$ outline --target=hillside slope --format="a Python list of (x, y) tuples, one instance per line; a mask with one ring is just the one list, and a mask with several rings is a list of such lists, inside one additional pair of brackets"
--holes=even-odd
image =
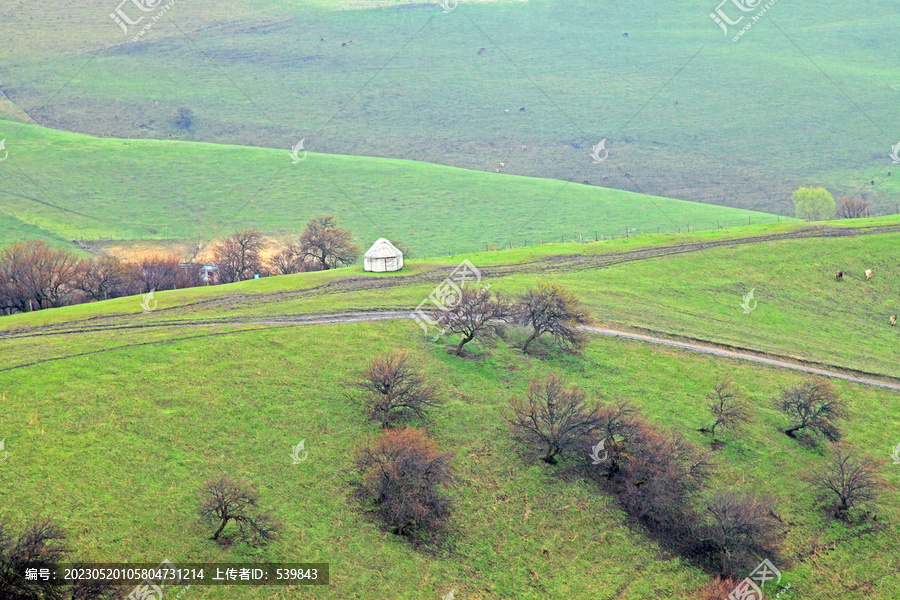
[[(158, 308), (144, 314), (135, 297), (0, 318), (0, 370), (0, 379), (2, 424), (9, 458), (0, 464), (0, 515), (21, 523), (37, 514), (56, 517), (86, 558), (110, 561), (328, 561), (333, 582), (329, 587), (281, 592), (313, 598), (442, 598), (453, 588), (458, 599), (548, 598), (691, 599), (712, 577), (631, 522), (616, 501), (576, 475), (573, 461), (552, 468), (511, 437), (506, 421), (508, 400), (524, 393), (530, 380), (555, 372), (581, 387), (592, 401), (634, 401), (656, 427), (680, 432), (697, 447), (708, 448), (706, 398), (714, 382), (730, 375), (752, 407), (752, 420), (741, 432), (719, 434), (725, 445), (713, 453), (710, 489), (771, 496), (786, 527), (777, 564), (791, 588), (781, 599), (892, 599), (900, 595), (900, 561), (896, 553), (900, 470), (889, 464), (879, 469), (889, 483), (874, 520), (845, 524), (828, 518), (804, 479), (808, 468), (825, 464), (820, 449), (802, 447), (781, 432), (787, 421), (770, 403), (780, 388), (809, 380), (809, 375), (634, 341), (592, 336), (583, 357), (562, 356), (543, 344), (538, 357), (526, 357), (515, 347), (525, 336), (515, 331), (491, 347), (473, 341), (464, 359), (448, 355), (449, 337), (430, 343), (411, 320), (301, 326), (278, 324), (289, 315), (382, 307), (415, 307), (461, 258), (442, 262), (412, 261), (400, 274), (363, 274), (359, 267), (156, 294)], [(788, 224), (746, 227), (741, 230), (538, 247), (468, 256), (495, 288), (513, 293), (545, 277), (576, 289), (599, 321), (785, 353), (898, 377), (894, 350), (898, 334), (878, 315), (900, 296), (896, 257), (900, 220), (877, 219), (828, 227)], [(439, 444), (453, 453), (458, 479), (448, 492), (456, 503), (449, 544), (436, 552), (421, 551), (383, 531), (352, 499), (354, 450), (379, 433), (346, 392), (370, 359), (394, 350), (407, 350), (447, 401), (429, 426)], [(262, 506), (286, 525), (281, 539), (264, 549), (217, 547), (197, 519), (198, 491), (204, 480), (226, 471), (258, 484)], [(846, 440), (864, 454), (883, 459), (900, 440), (896, 392), (835, 380), (851, 411), (842, 424)], [(252, 600), (275, 597), (281, 590), (269, 587), (192, 587), (191, 597)], [(739, 304), (751, 285), (757, 289), (755, 310), (745, 316)], [(304, 439), (309, 460), (292, 466), (289, 450)], [(844, 283), (833, 281), (833, 263), (848, 270)], [(860, 276), (862, 266), (875, 269), (872, 281)]]
[[(59, 11), (47, 11), (41, 3), (18, 2), (3, 12), (0, 27), (6, 57), (0, 86), (11, 102), (0, 116), (66, 130), (123, 138), (180, 139), (287, 149), (305, 137), (307, 148), (320, 153), (411, 159), (491, 172), (503, 162), (508, 173), (594, 184), (644, 193), (793, 215), (789, 194), (800, 185), (827, 184), (837, 196), (866, 194), (875, 214), (896, 213), (900, 180), (890, 176), (889, 150), (898, 140), (892, 124), (900, 96), (897, 55), (892, 46), (900, 19), (897, 3), (858, 0), (849, 14), (843, 1), (825, 0), (811, 4), (779, 2), (736, 44), (708, 17), (717, 6), (682, 0), (615, 4), (581, 0), (462, 2), (447, 15), (436, 2), (329, 0), (294, 2), (221, 0), (217, 2), (178, 2), (136, 43), (109, 18), (111, 8), (99, 2), (74, 3)], [(603, 165), (593, 164), (588, 153), (604, 137), (611, 156)], [(175, 126), (175, 114), (183, 106), (194, 111), (190, 128)], [(737, 8), (724, 7), (732, 19), (741, 14)]]
[(380, 236), (411, 246), (415, 257), (477, 251), (486, 247), (528, 244), (604, 236), (703, 229), (776, 221), (775, 215), (663, 198), (563, 182), (465, 170), (411, 161), (313, 154), (294, 165), (289, 151), (168, 141), (104, 139), (0, 121), (0, 137), (9, 136), (9, 158), (0, 165), (0, 212), (68, 239), (111, 240), (206, 243), (244, 227), (256, 227), (272, 237), (297, 236), (310, 217), (333, 213), (365, 249)]

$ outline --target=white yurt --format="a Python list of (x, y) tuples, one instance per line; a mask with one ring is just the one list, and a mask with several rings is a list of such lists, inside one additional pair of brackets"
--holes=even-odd
[(403, 268), (403, 253), (398, 249), (387, 239), (379, 238), (364, 255), (364, 270), (368, 272), (385, 272), (398, 271)]

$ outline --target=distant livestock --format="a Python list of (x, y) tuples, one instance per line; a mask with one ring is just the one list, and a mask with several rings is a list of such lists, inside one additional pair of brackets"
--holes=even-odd
[(499, 162), (499, 166), (502, 167), (500, 168), (505, 167), (505, 163), (501, 162), (500, 164)]
[(509, 112), (509, 110), (507, 109), (503, 111), (505, 112), (503, 113), (508, 114)]
[(895, 326), (897, 322), (897, 316), (895, 315), (891, 315), (890, 318), (890, 324), (893, 326)]
[(844, 273), (842, 270), (838, 270), (836, 273), (836, 281), (841, 281), (843, 278)]
[(865, 269), (865, 275), (867, 280), (871, 278), (872, 273), (871, 269), (867, 269), (866, 271)]

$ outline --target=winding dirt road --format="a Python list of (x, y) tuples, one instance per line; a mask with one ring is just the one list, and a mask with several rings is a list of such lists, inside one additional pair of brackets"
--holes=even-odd
[[(829, 365), (825, 368), (791, 361), (774, 355), (750, 351), (732, 350), (708, 344), (678, 341), (655, 336), (599, 327), (582, 327), (584, 331), (603, 336), (613, 337), (666, 346), (719, 357), (756, 363), (832, 378), (894, 391), (900, 391), (900, 383), (890, 383), (867, 375), (887, 378), (886, 376), (856, 372)], [(252, 326), (271, 327), (340, 324), (402, 319), (414, 319), (411, 311), (386, 310), (325, 314), (303, 314), (257, 319), (235, 319), (158, 322), (133, 325), (79, 329), (78, 333), (102, 331), (155, 328), (188, 328), (222, 326)], [(77, 357), (114, 351), (132, 347), (168, 343), (205, 336), (187, 336), (189, 337), (121, 345), (115, 347), (58, 357), (2, 368), (1, 372)], [(30, 335), (72, 334), (72, 330)], [(229, 335), (228, 331), (213, 335)]]

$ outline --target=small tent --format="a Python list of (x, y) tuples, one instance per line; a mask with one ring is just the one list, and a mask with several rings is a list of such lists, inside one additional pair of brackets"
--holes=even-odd
[(386, 239), (380, 237), (364, 255), (364, 270), (368, 272), (385, 272), (398, 271), (403, 268), (403, 256), (402, 252)]

